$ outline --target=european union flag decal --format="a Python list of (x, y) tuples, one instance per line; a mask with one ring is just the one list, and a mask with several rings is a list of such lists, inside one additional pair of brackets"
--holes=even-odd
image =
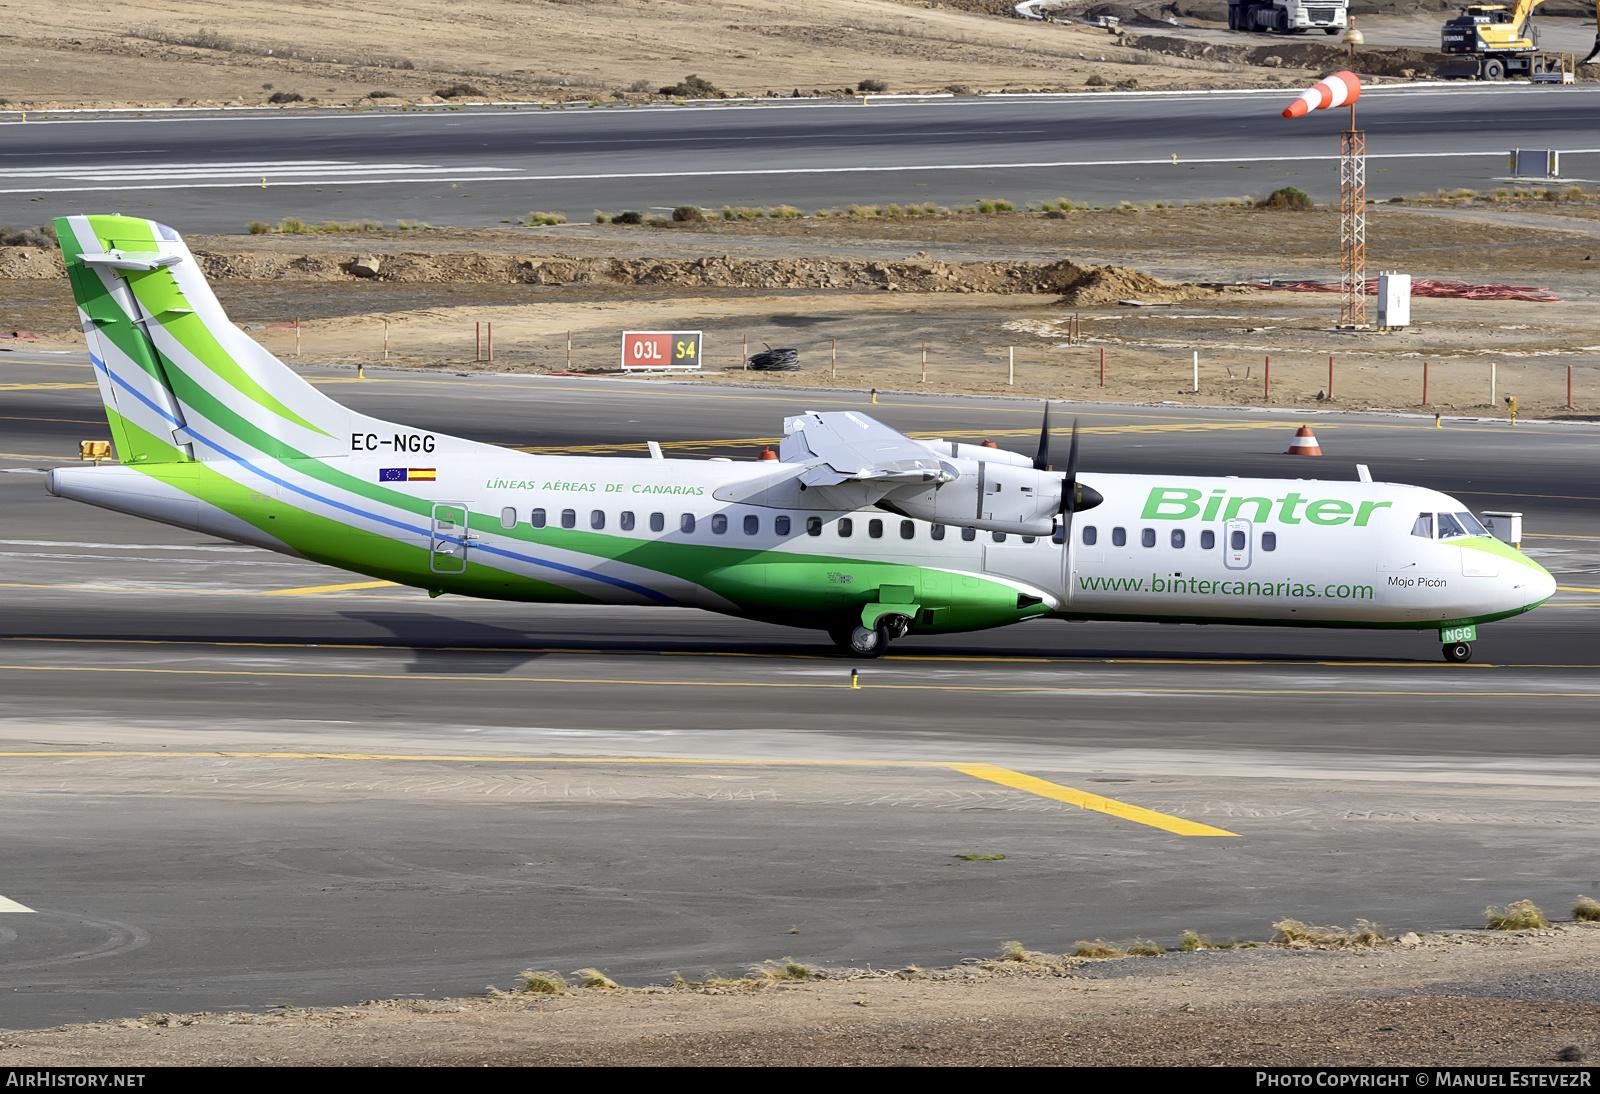
[(378, 482), (404, 482), (408, 481), (408, 468), (384, 468), (379, 471)]

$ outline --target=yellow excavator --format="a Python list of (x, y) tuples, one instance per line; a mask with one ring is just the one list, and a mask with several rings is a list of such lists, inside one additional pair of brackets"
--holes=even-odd
[(1513, 7), (1497, 4), (1476, 5), (1465, 8), (1460, 15), (1445, 22), (1441, 29), (1441, 47), (1444, 54), (1475, 55), (1479, 64), (1479, 75), (1486, 80), (1497, 80), (1512, 75), (1531, 76), (1532, 60), (1539, 47), (1538, 29), (1532, 22), (1533, 10), (1544, 0), (1517, 0)]
[[(1513, 75), (1526, 77), (1532, 75), (1534, 58), (1539, 50), (1539, 34), (1532, 18), (1535, 8), (1545, 0), (1516, 0), (1515, 5), (1481, 4), (1466, 7), (1459, 16), (1447, 21), (1441, 29), (1441, 44), (1444, 54), (1473, 55), (1478, 61), (1478, 75), (1485, 80), (1497, 80)], [(1596, 1), (1597, 34), (1593, 50), (1580, 64), (1591, 64), (1600, 59), (1600, 0)]]

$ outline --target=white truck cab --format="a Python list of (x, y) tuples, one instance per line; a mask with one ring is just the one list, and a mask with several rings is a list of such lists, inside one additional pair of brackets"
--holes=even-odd
[(1337, 34), (1349, 25), (1348, 0), (1229, 0), (1229, 29), (1247, 32), (1273, 32), (1281, 34), (1298, 34), (1320, 29), (1327, 35)]

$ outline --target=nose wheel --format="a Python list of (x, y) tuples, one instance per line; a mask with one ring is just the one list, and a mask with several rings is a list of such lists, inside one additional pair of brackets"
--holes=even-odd
[(1445, 661), (1453, 663), (1465, 663), (1471, 660), (1472, 650), (1470, 644), (1463, 642), (1457, 642), (1443, 645), (1443, 654)]
[(892, 640), (904, 636), (910, 630), (910, 619), (900, 615), (885, 615), (880, 617), (875, 627), (869, 628), (859, 625), (838, 627), (829, 631), (830, 637), (848, 656), (863, 659), (877, 658), (886, 652)]

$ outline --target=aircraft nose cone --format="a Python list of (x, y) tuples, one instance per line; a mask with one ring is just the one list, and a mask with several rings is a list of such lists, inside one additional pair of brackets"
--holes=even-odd
[(1542, 569), (1527, 583), (1531, 602), (1541, 602), (1553, 596), (1557, 586), (1556, 579), (1550, 574)]

